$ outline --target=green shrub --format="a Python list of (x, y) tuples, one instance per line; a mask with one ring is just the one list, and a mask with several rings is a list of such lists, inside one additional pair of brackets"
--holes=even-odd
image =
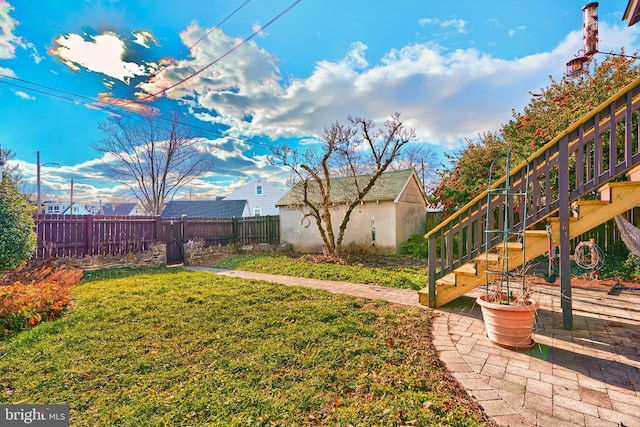
[(0, 271), (10, 270), (20, 266), (30, 259), (36, 249), (36, 239), (32, 214), (34, 209), (28, 202), (26, 197), (18, 192), (13, 181), (8, 175), (4, 175), (0, 184)]
[(424, 238), (424, 234), (414, 234), (405, 242), (401, 246), (401, 253), (404, 254), (419, 258), (428, 258), (428, 240)]
[(601, 278), (616, 278), (625, 281), (635, 281), (640, 280), (640, 258), (631, 253), (630, 252), (626, 258), (617, 258), (607, 257), (604, 265), (601, 271)]

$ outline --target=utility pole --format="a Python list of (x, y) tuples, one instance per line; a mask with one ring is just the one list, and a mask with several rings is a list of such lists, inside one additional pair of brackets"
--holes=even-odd
[(70, 200), (69, 214), (73, 214), (73, 199), (74, 181), (72, 177), (71, 181), (71, 185)]
[(2, 154), (1, 143), (0, 145), (0, 180), (1, 182), (3, 178), (5, 161), (3, 156)]
[(41, 214), (41, 180), (40, 171), (41, 167), (40, 158), (40, 151), (36, 151), (37, 161), (37, 214)]

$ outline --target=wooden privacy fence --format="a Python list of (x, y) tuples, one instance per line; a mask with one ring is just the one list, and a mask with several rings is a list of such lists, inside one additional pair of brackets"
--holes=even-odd
[(142, 252), (148, 249), (152, 243), (167, 243), (167, 259), (169, 263), (182, 261), (182, 244), (188, 241), (200, 239), (204, 240), (206, 246), (236, 244), (242, 246), (263, 243), (275, 245), (279, 244), (279, 216), (271, 216), (235, 218), (193, 218), (185, 216), (178, 218), (162, 218), (158, 216), (117, 216), (37, 214), (34, 219), (37, 242), (37, 248), (34, 258), (60, 257), (70, 257), (81, 258), (86, 256), (111, 255)]

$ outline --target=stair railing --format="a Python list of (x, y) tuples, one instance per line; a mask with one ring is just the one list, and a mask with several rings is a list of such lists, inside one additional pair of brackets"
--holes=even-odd
[[(640, 163), (639, 121), (640, 97), (640, 77), (626, 86), (550, 141), (511, 171), (511, 187), (521, 187), (529, 182), (527, 218), (510, 217), (516, 229), (523, 221), (529, 228), (560, 211), (561, 220), (567, 216), (570, 203), (582, 197), (595, 197), (596, 190), (604, 184), (613, 180)], [(486, 222), (487, 189), (427, 234), (429, 257), (429, 305), (433, 307), (435, 302), (436, 281), (501, 243), (501, 235), (496, 235), (486, 242), (485, 235), (486, 224), (492, 227), (501, 227), (500, 223)], [(497, 206), (496, 221), (501, 221), (504, 207)], [(495, 182), (492, 189), (504, 185), (506, 176)]]

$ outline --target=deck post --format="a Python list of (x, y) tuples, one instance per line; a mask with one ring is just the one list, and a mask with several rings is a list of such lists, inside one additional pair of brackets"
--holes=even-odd
[(561, 302), (563, 322), (563, 329), (568, 330), (573, 329), (571, 283), (570, 247), (569, 224), (569, 171), (568, 162), (569, 158), (568, 149), (568, 137), (565, 136), (559, 143), (559, 155), (558, 159), (559, 173), (558, 179), (559, 203), (559, 223), (560, 229), (559, 256), (560, 284)]
[(430, 236), (428, 240), (428, 263), (429, 297), (428, 295), (429, 301), (428, 303), (430, 308), (435, 308), (436, 286), (435, 272), (436, 266), (436, 259), (435, 240), (435, 236)]

